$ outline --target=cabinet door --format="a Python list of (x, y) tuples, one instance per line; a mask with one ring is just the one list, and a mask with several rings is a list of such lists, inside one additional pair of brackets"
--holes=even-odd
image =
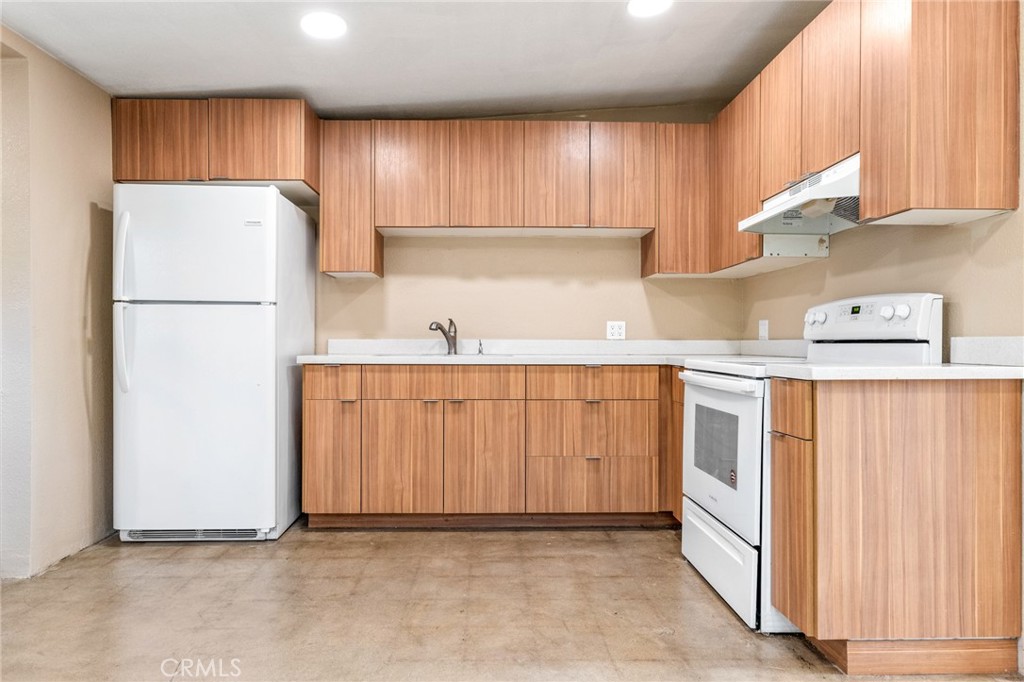
[(114, 99), (112, 105), (113, 135), (113, 181), (157, 181), (208, 180), (208, 100)]
[(801, 150), (803, 37), (801, 33), (776, 56), (761, 73), (760, 142), (760, 198), (765, 199), (777, 194), (802, 175), (802, 159)]
[(322, 128), (322, 156), (323, 190), (321, 194), (319, 255), (321, 273), (371, 273), (378, 276), (383, 276), (383, 237), (375, 230), (373, 210), (373, 138), (372, 121), (344, 121), (323, 121)]
[(656, 223), (656, 140), (655, 123), (611, 122), (592, 122), (591, 127), (590, 152), (591, 174), (590, 198), (591, 206), (591, 225), (597, 227), (654, 228)]
[(302, 511), (311, 514), (354, 514), (360, 512), (360, 443), (361, 413), (359, 400), (305, 400), (303, 410), (302, 491)]
[(581, 401), (564, 400), (527, 400), (527, 439), (526, 452), (529, 457), (573, 457), (583, 454), (583, 441), (581, 411), (582, 405)]
[(527, 460), (526, 513), (570, 513), (585, 512), (587, 504), (587, 465), (592, 463), (580, 457), (529, 457)]
[(375, 221), (376, 226), (449, 226), (449, 121), (375, 120), (374, 125), (375, 157), (374, 161)]
[(523, 513), (525, 509), (525, 402), (520, 400), (460, 400), (446, 402), (444, 424), (444, 513)]
[(802, 31), (802, 124), (801, 147), (803, 173), (818, 172), (856, 153), (860, 147), (860, 0), (834, 0)]
[(524, 126), (524, 225), (534, 227), (584, 227), (590, 225), (590, 123), (582, 121), (525, 121)]
[(481, 121), (457, 120), (451, 122), (451, 226), (523, 226), (523, 199), (524, 129), (522, 121)]
[(772, 604), (808, 636), (815, 636), (817, 628), (817, 606), (815, 473), (813, 443), (788, 436), (773, 434), (771, 460)]
[(718, 114), (711, 124), (713, 220), (710, 238), (710, 258), (711, 270), (720, 270), (761, 256), (761, 235), (738, 232), (738, 222), (761, 209), (759, 175), (760, 77), (754, 79), (730, 104)]
[(210, 133), (209, 158), (211, 179), (252, 180), (304, 180), (315, 190), (319, 190), (319, 131), (316, 118), (303, 100), (253, 99), (210, 99)]
[(443, 404), (438, 400), (368, 400), (363, 402), (362, 427), (362, 513), (441, 513), (443, 509), (442, 489), (443, 453)]
[(657, 229), (643, 237), (641, 245), (641, 272), (643, 276), (659, 273), (707, 273), (708, 269), (710, 179), (709, 174), (709, 126), (705, 124), (657, 124), (657, 146), (658, 168)]
[(657, 400), (621, 400), (615, 401), (590, 400), (573, 402), (576, 408), (574, 416), (579, 426), (573, 425), (573, 432), (577, 434), (578, 451), (574, 454), (622, 457), (657, 457), (657, 427), (658, 405)]

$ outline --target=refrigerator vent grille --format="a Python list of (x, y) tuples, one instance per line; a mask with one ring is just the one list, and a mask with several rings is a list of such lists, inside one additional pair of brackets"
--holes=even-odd
[(170, 541), (233, 540), (254, 540), (262, 538), (262, 534), (254, 529), (198, 529), (194, 530), (128, 530), (128, 536), (130, 540)]

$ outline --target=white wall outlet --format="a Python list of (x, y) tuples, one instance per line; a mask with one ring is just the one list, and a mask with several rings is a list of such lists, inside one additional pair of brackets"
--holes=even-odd
[(758, 327), (758, 340), (769, 340), (769, 320), (763, 319), (759, 320)]
[(607, 321), (606, 334), (606, 338), (609, 340), (624, 340), (626, 337), (626, 321)]

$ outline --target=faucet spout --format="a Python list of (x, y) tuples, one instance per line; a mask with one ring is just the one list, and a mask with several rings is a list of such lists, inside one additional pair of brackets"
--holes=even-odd
[(431, 322), (428, 329), (431, 331), (439, 331), (444, 337), (447, 344), (447, 355), (453, 355), (457, 354), (457, 327), (452, 319), (448, 319), (449, 324), (447, 329), (436, 321)]

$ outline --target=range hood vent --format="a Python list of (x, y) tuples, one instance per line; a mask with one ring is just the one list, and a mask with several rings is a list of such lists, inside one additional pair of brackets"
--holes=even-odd
[(743, 232), (775, 234), (830, 235), (860, 224), (859, 185), (860, 155), (857, 154), (819, 173), (814, 175), (763, 202), (763, 210), (739, 223), (739, 230)]

